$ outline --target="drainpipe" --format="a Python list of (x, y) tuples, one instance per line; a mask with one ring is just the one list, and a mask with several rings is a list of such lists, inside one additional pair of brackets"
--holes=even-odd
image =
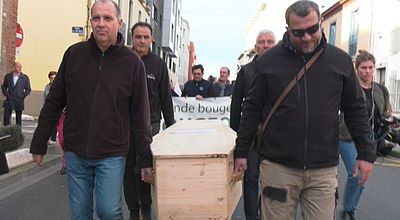
[(90, 12), (90, 8), (92, 4), (92, 0), (87, 0), (87, 16), (85, 30), (85, 41), (87, 41), (89, 37), (90, 33), (89, 32), (89, 28)]

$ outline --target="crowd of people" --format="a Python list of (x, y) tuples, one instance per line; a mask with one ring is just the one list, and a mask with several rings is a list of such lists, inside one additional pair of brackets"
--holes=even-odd
[[(366, 50), (360, 50), (354, 65), (351, 57), (341, 50), (327, 43), (321, 25), (324, 20), (316, 3), (306, 0), (300, 0), (289, 6), (285, 14), (287, 30), (279, 44), (272, 30), (261, 30), (256, 37), (254, 48), (256, 55), (251, 62), (241, 67), (234, 84), (229, 81), (230, 69), (224, 66), (220, 68), (219, 78), (210, 76), (208, 80), (203, 79), (204, 67), (200, 64), (192, 66), (193, 79), (185, 83), (181, 97), (195, 97), (198, 101), (211, 97), (231, 97), (230, 127), (237, 132), (236, 147), (234, 153), (234, 172), (244, 171), (243, 194), (246, 219), (294, 219), (299, 204), (304, 219), (335, 219), (337, 183), (337, 169), (340, 154), (348, 173), (344, 196), (344, 204), (340, 219), (356, 219), (357, 207), (376, 158), (376, 133), (379, 118), (391, 116), (388, 89), (372, 80), (375, 68), (375, 57)], [(122, 193), (130, 213), (130, 219), (151, 219), (151, 182), (153, 161), (150, 145), (153, 136), (160, 132), (160, 121), (163, 117), (167, 128), (175, 123), (172, 96), (180, 96), (172, 90), (166, 63), (150, 50), (153, 41), (151, 24), (139, 21), (131, 29), (132, 48), (124, 47), (124, 38), (118, 31), (122, 25), (121, 12), (117, 4), (111, 0), (98, 0), (92, 5), (90, 21), (93, 31), (88, 41), (72, 45), (65, 52), (58, 72), (52, 71), (48, 74), (49, 81), (44, 90), (43, 105), (30, 148), (35, 163), (40, 166), (49, 144), (55, 144), (57, 132), (65, 156), (60, 174), (67, 176), (69, 205), (72, 219), (92, 219), (94, 206), (99, 219), (122, 219)], [(22, 73), (22, 65), (16, 61), (14, 71), (6, 75), (1, 89), (6, 98), (4, 105), (4, 125), (10, 124), (11, 111), (16, 111), (16, 123), (20, 125), (25, 98), (31, 91), (28, 77)], [(0, 153), (0, 160), (5, 156)]]

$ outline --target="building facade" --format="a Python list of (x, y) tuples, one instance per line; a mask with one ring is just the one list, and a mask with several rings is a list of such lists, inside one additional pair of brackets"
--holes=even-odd
[(151, 24), (153, 31), (153, 40), (152, 51), (159, 56), (164, 59), (165, 53), (166, 52), (163, 52), (161, 41), (162, 43), (162, 28), (163, 22), (162, 24), (163, 18), (163, 13), (164, 1), (162, 0), (153, 0)]
[(0, 64), (1, 76), (1, 83), (5, 75), (5, 74), (12, 71), (16, 53), (16, 35), (18, 18), (18, 0), (0, 0), (0, 6), (2, 14), (1, 13), (0, 20), (1, 26), (0, 30), (1, 42)]
[(164, 0), (163, 14), (162, 25), (162, 39), (161, 43), (163, 50), (163, 58), (166, 63), (169, 70), (170, 79), (171, 79), (175, 82), (179, 81), (178, 80), (178, 74), (177, 65), (179, 61), (178, 47), (179, 43), (180, 35), (180, 31), (182, 23), (181, 12), (182, 0)]
[(374, 76), (374, 81), (383, 84), (388, 88), (390, 96), (390, 102), (394, 112), (400, 112), (400, 22), (400, 18), (393, 16), (388, 20), (386, 15), (395, 15), (400, 8), (400, 1), (396, 0), (388, 0), (384, 1), (372, 0), (341, 0), (325, 11), (322, 15), (324, 17), (323, 28), (329, 43), (338, 47), (349, 53), (349, 55), (355, 58), (359, 49), (364, 49), (372, 53), (376, 59), (376, 70)]
[(182, 23), (179, 36), (178, 43), (179, 44), (177, 50), (178, 50), (177, 75), (177, 81), (182, 88), (187, 81), (188, 81), (189, 67), (190, 44), (190, 32), (189, 25), (188, 21), (182, 19)]

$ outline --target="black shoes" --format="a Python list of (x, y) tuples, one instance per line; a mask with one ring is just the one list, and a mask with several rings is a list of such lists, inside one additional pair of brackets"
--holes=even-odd
[(59, 173), (61, 174), (59, 175), (65, 175), (67, 171), (65, 167), (62, 167)]
[(139, 214), (137, 213), (132, 213), (131, 211), (129, 220), (140, 220)]
[(151, 220), (151, 208), (148, 209), (142, 210), (141, 211), (141, 215), (140, 217), (138, 212), (132, 212), (131, 211), (129, 220)]
[(354, 213), (346, 212), (348, 211), (343, 211), (342, 218), (344, 220), (356, 220), (355, 214)]
[(149, 207), (145, 209), (142, 208), (141, 211), (142, 216), (142, 220), (151, 220), (151, 208)]

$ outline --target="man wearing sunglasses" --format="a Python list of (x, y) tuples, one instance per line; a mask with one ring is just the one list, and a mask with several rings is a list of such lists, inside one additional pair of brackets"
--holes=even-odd
[(329, 220), (334, 219), (335, 207), (335, 190), (337, 186), (338, 144), (338, 110), (344, 112), (346, 123), (355, 142), (358, 154), (354, 176), (361, 172), (362, 177), (359, 184), (364, 184), (372, 173), (372, 163), (376, 158), (374, 149), (370, 135), (371, 131), (368, 121), (368, 115), (360, 86), (355, 74), (352, 61), (348, 54), (328, 44), (320, 27), (323, 20), (320, 15), (318, 5), (311, 1), (297, 1), (288, 8), (285, 15), (287, 26), (287, 31), (284, 35), (282, 42), (269, 50), (257, 59), (256, 66), (257, 75), (245, 103), (236, 142), (235, 157), (235, 172), (247, 169), (247, 152), (251, 146), (256, 128), (259, 123), (263, 123), (266, 117), (288, 84), (314, 55), (322, 50), (321, 54), (290, 91), (273, 114), (262, 137), (262, 143), (259, 150), (262, 161), (260, 165), (260, 178), (262, 193), (261, 205), (262, 213), (262, 219), (295, 219), (296, 211), (299, 202), (304, 220), (315, 219)]

